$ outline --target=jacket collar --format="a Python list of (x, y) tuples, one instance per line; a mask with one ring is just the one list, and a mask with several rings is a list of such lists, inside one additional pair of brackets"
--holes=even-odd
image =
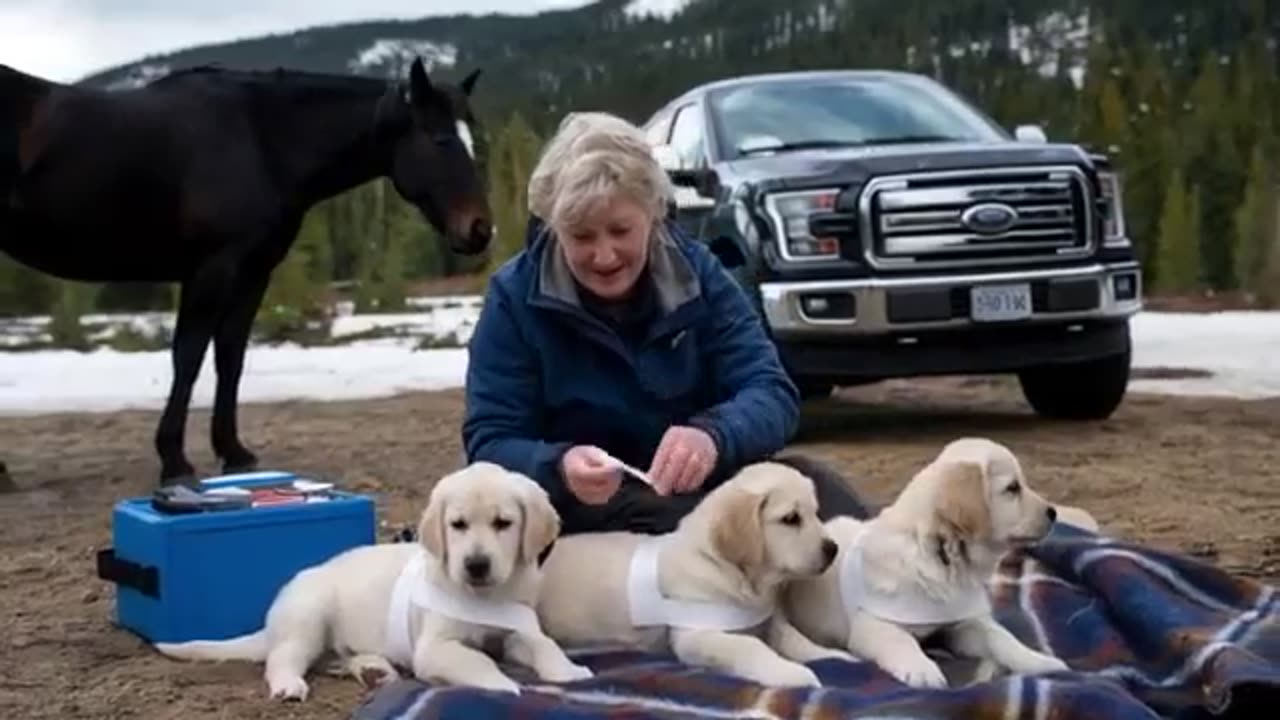
[[(659, 316), (647, 334), (650, 340), (687, 326), (692, 320), (702, 293), (701, 284), (691, 263), (682, 251), (670, 229), (665, 224), (658, 227), (650, 250), (647, 270), (659, 310)], [(528, 300), (531, 305), (550, 308), (569, 313), (603, 329), (603, 325), (585, 308), (567, 263), (550, 229), (537, 218), (531, 218), (528, 226), (527, 249), (536, 264), (537, 277), (531, 285)]]

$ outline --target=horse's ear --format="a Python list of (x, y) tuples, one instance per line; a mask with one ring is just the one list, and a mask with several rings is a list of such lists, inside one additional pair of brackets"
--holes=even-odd
[(420, 56), (415, 58), (410, 68), (409, 79), (409, 97), (411, 101), (419, 101), (427, 98), (432, 91), (433, 87)]
[(460, 87), (466, 95), (470, 96), (473, 90), (475, 83), (482, 72), (482, 68), (476, 68), (463, 79), (460, 84)]

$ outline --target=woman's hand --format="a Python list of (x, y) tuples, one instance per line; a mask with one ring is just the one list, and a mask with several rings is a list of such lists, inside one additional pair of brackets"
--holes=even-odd
[(606, 503), (618, 490), (621, 484), (621, 473), (605, 452), (595, 446), (579, 445), (570, 448), (562, 457), (560, 466), (561, 474), (569, 491), (584, 504), (597, 505)]
[(718, 458), (718, 450), (712, 437), (702, 430), (687, 426), (672, 426), (665, 433), (654, 456), (648, 475), (653, 482), (656, 491), (661, 495), (692, 492), (700, 487), (716, 466)]

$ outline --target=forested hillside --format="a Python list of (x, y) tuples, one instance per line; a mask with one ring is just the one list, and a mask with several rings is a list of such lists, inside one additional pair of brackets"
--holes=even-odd
[[(1276, 169), (1280, 91), (1277, 74), (1280, 4), (1263, 0), (1145, 0), (750, 0), (691, 0), (672, 17), (644, 16), (629, 0), (604, 0), (579, 9), (528, 16), (439, 17), (410, 22), (350, 24), (206, 47), (145, 59), (86, 78), (83, 82), (122, 89), (177, 67), (214, 62), (233, 67), (276, 67), (393, 76), (417, 53), (442, 77), (456, 78), (478, 66), (485, 70), (476, 92), (488, 142), (488, 174), (500, 228), (522, 228), (523, 185), (546, 131), (568, 109), (606, 109), (640, 121), (660, 102), (698, 82), (743, 73), (819, 67), (888, 67), (927, 73), (956, 88), (1004, 124), (1041, 123), (1052, 138), (1074, 140), (1114, 154), (1126, 178), (1128, 223), (1141, 248), (1152, 292), (1243, 291), (1274, 303), (1280, 283)], [(351, 281), (365, 307), (395, 307), (400, 287), (412, 279), (483, 269), (440, 253), (433, 236), (382, 183), (371, 183), (315, 210), (293, 255), (278, 274), (274, 296), (287, 306), (332, 281)], [(4, 261), (0, 276), (0, 313), (166, 304), (171, 293), (112, 288), (77, 294)], [(500, 261), (521, 239), (505, 232), (488, 263)]]

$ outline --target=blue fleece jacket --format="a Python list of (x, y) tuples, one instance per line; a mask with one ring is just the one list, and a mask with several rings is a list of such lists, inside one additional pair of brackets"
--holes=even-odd
[(675, 224), (668, 221), (663, 239), (652, 249), (648, 268), (647, 303), (634, 310), (632, 319), (614, 322), (584, 303), (561, 252), (539, 223), (531, 224), (525, 249), (492, 274), (469, 348), (463, 442), (469, 462), (487, 460), (534, 478), (559, 502), (566, 492), (558, 470), (561, 455), (574, 444), (595, 444), (635, 467), (648, 468), (665, 430), (684, 423), (706, 430), (716, 443), (720, 459), (706, 486), (720, 483), (743, 465), (766, 458), (782, 450), (797, 429), (799, 392), (784, 371), (777, 352), (743, 290), (704, 245), (686, 238)]

